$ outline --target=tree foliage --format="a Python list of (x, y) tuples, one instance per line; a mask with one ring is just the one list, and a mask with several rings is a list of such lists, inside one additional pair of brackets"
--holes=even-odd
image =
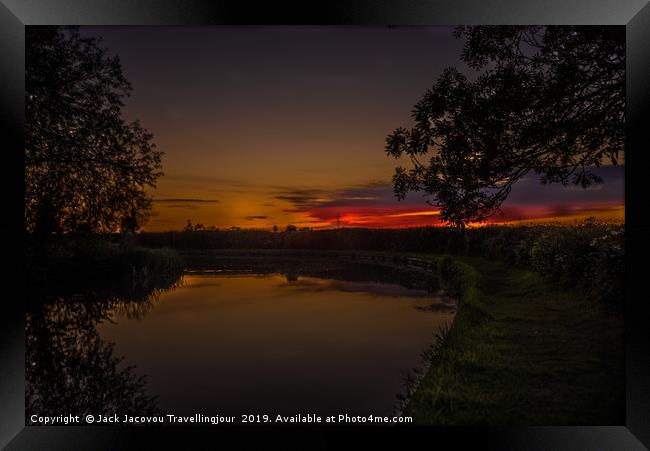
[(26, 68), (25, 95), (26, 115), (25, 138), (25, 199), (26, 229), (31, 232), (56, 233), (79, 232), (104, 233), (122, 230), (134, 230), (145, 222), (151, 207), (151, 200), (144, 191), (146, 186), (154, 187), (156, 179), (161, 175), (161, 153), (152, 142), (152, 135), (137, 122), (126, 122), (122, 116), (123, 99), (130, 94), (131, 85), (124, 77), (118, 57), (109, 57), (96, 38), (83, 38), (75, 27), (26, 26)]
[(590, 170), (606, 162), (616, 165), (624, 149), (625, 68), (625, 27), (604, 26), (471, 26), (457, 28), (455, 35), (466, 39), (461, 58), (475, 73), (466, 75), (455, 68), (447, 68), (412, 110), (413, 128), (396, 128), (386, 139), (385, 152), (396, 158), (407, 156), (411, 163), (411, 168), (397, 167), (393, 177), (394, 193), (401, 200), (411, 191), (421, 191), (430, 196), (427, 202), (440, 208), (441, 219), (457, 226), (484, 221), (497, 211), (512, 189), (513, 184), (531, 171), (539, 175), (542, 183), (571, 183), (584, 187), (603, 181)]

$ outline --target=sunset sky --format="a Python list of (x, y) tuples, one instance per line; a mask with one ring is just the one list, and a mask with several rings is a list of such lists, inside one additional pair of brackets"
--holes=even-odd
[[(437, 210), (416, 193), (399, 203), (393, 195), (390, 179), (398, 162), (384, 154), (385, 136), (398, 126), (411, 126), (410, 111), (447, 65), (469, 72), (459, 58), (463, 42), (452, 35), (453, 27), (381, 27), (83, 27), (82, 35), (103, 37), (102, 45), (120, 57), (124, 74), (134, 87), (125, 109), (127, 119), (139, 119), (153, 135), (157, 147), (164, 152), (163, 165), (164, 174), (153, 191), (154, 209), (145, 231), (182, 229), (188, 219), (208, 226), (270, 229), (274, 224), (283, 229), (288, 223), (309, 227), (369, 227), (439, 225)], [(613, 220), (623, 220), (624, 167), (601, 167), (597, 172), (606, 183), (590, 190), (556, 185), (541, 185), (534, 173), (517, 184), (494, 222), (563, 220), (571, 222), (590, 216)]]

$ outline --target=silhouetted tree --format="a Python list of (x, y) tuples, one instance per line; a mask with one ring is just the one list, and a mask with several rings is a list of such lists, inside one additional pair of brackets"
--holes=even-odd
[(273, 228), (272, 229), (274, 233), (277, 233), (279, 229), (277, 225), (273, 225)]
[(294, 225), (290, 224), (289, 223), (286, 227), (285, 231), (288, 232), (295, 232), (297, 229), (298, 228)]
[(572, 183), (584, 187), (603, 181), (589, 170), (607, 161), (617, 165), (619, 156), (624, 150), (625, 69), (625, 28), (614, 26), (473, 26), (457, 28), (455, 34), (467, 38), (460, 58), (478, 72), (473, 80), (453, 68), (447, 68), (414, 108), (412, 114), (415, 124), (411, 129), (397, 128), (386, 139), (386, 153), (396, 158), (407, 156), (412, 164), (411, 168), (397, 167), (393, 177), (394, 192), (400, 200), (410, 191), (422, 191), (433, 197), (426, 202), (440, 207), (441, 219), (460, 227), (474, 221), (483, 221), (497, 211), (510, 192), (513, 184), (531, 171), (540, 175), (542, 183), (558, 182), (565, 185)]
[(33, 232), (81, 232), (102, 233), (123, 230), (134, 231), (147, 220), (152, 200), (145, 193), (145, 186), (154, 187), (156, 179), (161, 175), (161, 152), (155, 149), (151, 134), (136, 121), (128, 123), (121, 116), (124, 97), (129, 95), (131, 87), (123, 75), (119, 59), (108, 55), (95, 38), (82, 38), (75, 27), (26, 26), (26, 57), (25, 102), (26, 110), (25, 143), (25, 210), (27, 230)]

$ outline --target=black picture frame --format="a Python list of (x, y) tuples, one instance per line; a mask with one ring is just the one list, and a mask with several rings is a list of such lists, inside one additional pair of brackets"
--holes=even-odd
[[(648, 143), (650, 88), (650, 4), (645, 0), (579, 0), (525, 1), (517, 0), (483, 1), (459, 0), (452, 2), (437, 0), (374, 0), (303, 2), (267, 2), (257, 5), (246, 1), (174, 0), (0, 0), (0, 47), (2, 74), (0, 78), (0, 118), (4, 131), (2, 145), (5, 204), (1, 235), (5, 241), (7, 269), (8, 285), (16, 285), (18, 290), (5, 290), (0, 357), (2, 372), (0, 384), (0, 446), (12, 450), (37, 449), (121, 449), (129, 446), (151, 448), (152, 440), (165, 446), (191, 449), (196, 440), (204, 441), (210, 447), (225, 434), (232, 435), (243, 443), (270, 444), (269, 438), (278, 438), (282, 447), (321, 448), (343, 444), (368, 447), (375, 443), (404, 446), (407, 438), (427, 439), (432, 446), (443, 442), (499, 449), (536, 450), (640, 450), (650, 448), (650, 342), (644, 279), (646, 271), (644, 261), (649, 250), (648, 186), (644, 182), (642, 150)], [(23, 250), (21, 246), (24, 212), (24, 26), (52, 24), (90, 25), (252, 25), (259, 24), (398, 25), (515, 24), (602, 24), (625, 25), (627, 40), (626, 161), (625, 177), (626, 253), (626, 424), (609, 426), (428, 428), (424, 427), (393, 428), (379, 427), (314, 429), (262, 428), (186, 427), (24, 426), (24, 312), (20, 297)]]

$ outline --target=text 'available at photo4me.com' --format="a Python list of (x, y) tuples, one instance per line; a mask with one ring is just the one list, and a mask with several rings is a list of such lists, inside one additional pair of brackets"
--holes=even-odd
[(389, 424), (412, 423), (412, 417), (404, 416), (352, 415), (342, 413), (334, 415), (300, 414), (292, 415), (268, 414), (215, 415), (197, 414), (191, 415), (177, 415), (171, 414), (149, 415), (143, 416), (120, 414), (107, 415), (101, 414), (43, 416), (36, 414), (30, 416), (28, 425), (67, 425), (72, 424), (115, 425), (119, 424), (128, 425), (156, 424), (177, 425), (191, 425), (196, 424), (218, 426), (216, 425), (275, 424)]

